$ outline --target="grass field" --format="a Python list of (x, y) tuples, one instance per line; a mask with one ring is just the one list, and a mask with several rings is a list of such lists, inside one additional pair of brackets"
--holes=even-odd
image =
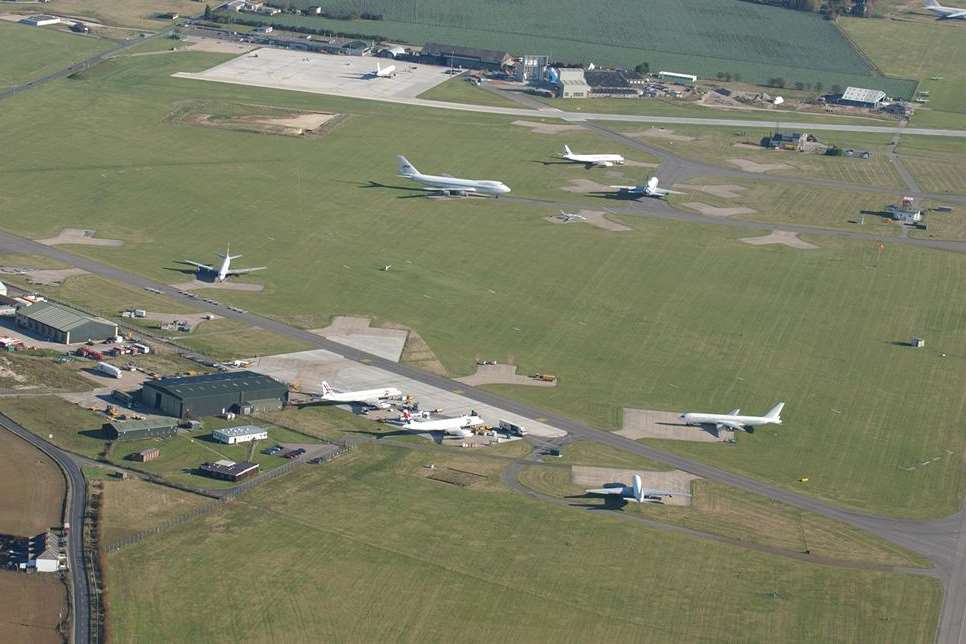
[(966, 32), (959, 21), (937, 21), (933, 19), (892, 21), (844, 18), (838, 23), (878, 67), (888, 74), (920, 80), (919, 90), (929, 91), (929, 103), (918, 109), (912, 120), (913, 126), (961, 128), (966, 127)]
[(92, 458), (97, 458), (104, 448), (104, 441), (99, 434), (105, 418), (55, 396), (38, 396), (36, 397), (10, 397), (0, 398), (0, 411), (28, 429), (64, 449)]
[(14, 85), (38, 78), (61, 69), (111, 47), (112, 42), (91, 37), (0, 21), (0, 47), (4, 54), (0, 59), (0, 88)]
[[(536, 135), (497, 116), (460, 114), (168, 78), (172, 71), (204, 68), (225, 57), (184, 52), (178, 58), (155, 56), (114, 60), (82, 76), (11, 99), (4, 105), (10, 116), (46, 125), (33, 133), (3, 132), (3, 159), (30, 159), (0, 172), (9, 227), (27, 235), (48, 235), (67, 225), (136, 231), (122, 248), (73, 247), (74, 251), (169, 282), (173, 257), (207, 257), (229, 239), (251, 264), (271, 266), (257, 277), (262, 293), (219, 291), (217, 299), (317, 328), (336, 314), (362, 314), (416, 328), (452, 374), (470, 373), (478, 354), (517, 364), (522, 372), (553, 369), (561, 383), (554, 389), (496, 388), (605, 427), (620, 427), (622, 408), (766, 408), (779, 396), (788, 401), (786, 426), (741, 438), (738, 449), (723, 451), (711, 446), (675, 447), (790, 486), (806, 471), (814, 493), (889, 513), (924, 515), (952, 512), (965, 485), (960, 460), (965, 438), (955, 429), (964, 417), (959, 395), (966, 373), (956, 365), (966, 351), (962, 322), (966, 298), (955, 284), (966, 257), (890, 246), (880, 259), (873, 244), (823, 240), (819, 251), (745, 246), (742, 232), (623, 217), (631, 232), (613, 233), (584, 226), (552, 226), (542, 220), (556, 209), (492, 199), (442, 200), (417, 199), (395, 175), (394, 153), (405, 152), (422, 169), (506, 179), (519, 195), (599, 205), (603, 201), (560, 191), (574, 177), (619, 183), (638, 168), (617, 175), (543, 162), (565, 142), (563, 136)], [(335, 111), (350, 115), (340, 126), (317, 140), (271, 136), (175, 124), (167, 116), (197, 102)], [(887, 181), (873, 162), (848, 161), (849, 181)], [(204, 327), (192, 341), (206, 351), (217, 338), (227, 352), (242, 334), (205, 335)], [(927, 336), (930, 352), (910, 352), (890, 344), (914, 335)], [(733, 141), (716, 136), (708, 142), (708, 156), (728, 154)], [(600, 146), (592, 134), (567, 132), (571, 145)], [(62, 113), (58, 105), (93, 103), (99, 108)], [(882, 139), (849, 136), (856, 148)], [(89, 203), (74, 196), (85, 189), (98, 196)], [(923, 468), (913, 465), (942, 454), (943, 460)], [(927, 393), (909, 399), (906, 382)]]
[[(367, 448), (320, 468), (306, 468), (259, 488), (225, 510), (108, 556), (108, 577), (115, 642), (268, 640), (437, 641), (710, 641), (854, 642), (861, 641), (931, 642), (939, 601), (938, 583), (929, 578), (843, 570), (806, 564), (652, 531), (596, 513), (581, 513), (513, 495), (490, 483), (491, 473), (471, 488), (425, 479), (422, 455), (406, 450)], [(213, 572), (238, 569), (238, 552), (245, 553), (245, 568), (257, 574), (258, 584), (237, 584), (237, 578)], [(216, 610), (228, 595), (240, 610)]]
[(151, 483), (135, 478), (129, 478), (125, 480), (109, 479), (104, 482), (101, 515), (100, 538), (102, 545), (110, 545), (139, 532), (157, 527), (166, 521), (178, 517), (212, 501), (210, 498)]
[(501, 96), (485, 90), (468, 81), (465, 77), (457, 77), (440, 84), (421, 94), (418, 98), (450, 102), (503, 107), (519, 107), (517, 104)]
[(25, 393), (29, 394), (62, 391), (84, 391), (92, 388), (90, 381), (82, 377), (78, 372), (78, 367), (59, 365), (48, 355), (30, 355), (26, 353), (0, 354), (0, 389), (6, 393)]
[[(652, 0), (644, 12), (634, 0), (617, 0), (608, 4), (606, 12), (578, 0), (562, 0), (548, 13), (540, 3), (530, 0), (509, 4), (496, 1), (445, 3), (440, 0), (368, 1), (362, 4), (352, 0), (326, 3), (326, 10), (345, 13), (362, 10), (385, 14), (382, 21), (343, 21), (315, 17), (277, 16), (263, 19), (277, 24), (310, 26), (345, 33), (370, 34), (420, 45), (428, 41), (503, 50), (519, 55), (536, 51), (549, 53), (555, 61), (631, 66), (647, 61), (653, 69), (674, 69), (713, 78), (718, 71), (738, 74), (745, 80), (761, 81), (782, 76), (791, 84), (797, 81), (848, 85), (872, 82), (872, 69), (834, 27), (816, 15), (745, 3), (734, 0), (696, 0), (683, 4), (667, 0)], [(877, 83), (889, 86), (893, 92), (911, 91), (912, 84), (898, 80), (876, 78)], [(292, 4), (304, 7), (312, 4), (311, 0), (298, 0)]]
[(159, 19), (158, 15), (166, 13), (178, 13), (184, 16), (195, 16), (203, 12), (203, 6), (192, 0), (124, 0), (120, 2), (116, 0), (50, 0), (44, 7), (45, 11), (63, 15), (75, 16), (108, 25), (152, 29), (158, 29), (170, 25), (172, 21)]
[(65, 479), (58, 466), (39, 450), (7, 430), (0, 432), (0, 469), (4, 494), (0, 496), (0, 533), (32, 537), (52, 527), (60, 526), (66, 487)]

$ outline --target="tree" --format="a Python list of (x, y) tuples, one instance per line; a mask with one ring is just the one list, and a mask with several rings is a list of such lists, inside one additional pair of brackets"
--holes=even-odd
[(210, 20), (211, 18), (211, 9), (210, 7), (207, 3), (205, 6), (204, 14), (203, 16), (205, 20)]
[(634, 71), (640, 74), (648, 74), (650, 71), (649, 62), (643, 62), (635, 66)]
[(815, 83), (814, 88), (815, 92), (819, 94), (821, 94), (823, 88), (823, 84), (819, 81)]

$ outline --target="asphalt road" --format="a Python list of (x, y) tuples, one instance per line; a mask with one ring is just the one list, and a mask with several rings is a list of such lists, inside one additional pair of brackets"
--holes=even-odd
[(67, 483), (67, 496), (64, 517), (71, 527), (68, 537), (68, 558), (71, 581), (71, 590), (72, 640), (73, 644), (87, 644), (90, 640), (91, 617), (90, 612), (90, 591), (84, 554), (83, 536), (84, 532), (84, 515), (86, 504), (86, 482), (79, 466), (64, 452), (21, 426), (3, 414), (0, 414), (0, 426), (33, 445), (54, 460), (64, 473)]

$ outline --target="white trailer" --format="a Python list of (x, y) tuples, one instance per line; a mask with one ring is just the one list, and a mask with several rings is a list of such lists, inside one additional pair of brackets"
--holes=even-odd
[(511, 435), (523, 437), (527, 435), (527, 432), (524, 426), (512, 423), (504, 420), (500, 420), (499, 423), (498, 429)]
[(118, 367), (102, 362), (98, 362), (94, 370), (103, 375), (120, 379), (122, 376), (122, 371)]

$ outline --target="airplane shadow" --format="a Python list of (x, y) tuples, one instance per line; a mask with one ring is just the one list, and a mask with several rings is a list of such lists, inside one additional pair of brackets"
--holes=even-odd
[(163, 267), (163, 270), (180, 273), (184, 275), (195, 275), (199, 272), (195, 269), (182, 268), (170, 267)]
[(435, 443), (442, 444), (444, 435), (444, 432), (415, 432), (403, 429), (381, 432), (358, 430), (353, 430), (352, 433), (370, 436), (378, 440), (389, 438), (407, 436), (430, 436)]
[(577, 499), (596, 500), (602, 500), (604, 503), (582, 503), (572, 502), (568, 504), (572, 507), (580, 508), (593, 511), (622, 511), (627, 504), (627, 501), (621, 497), (616, 496), (611, 496), (603, 497), (590, 494), (584, 494), (580, 495), (572, 495), (565, 497), (568, 501)]

